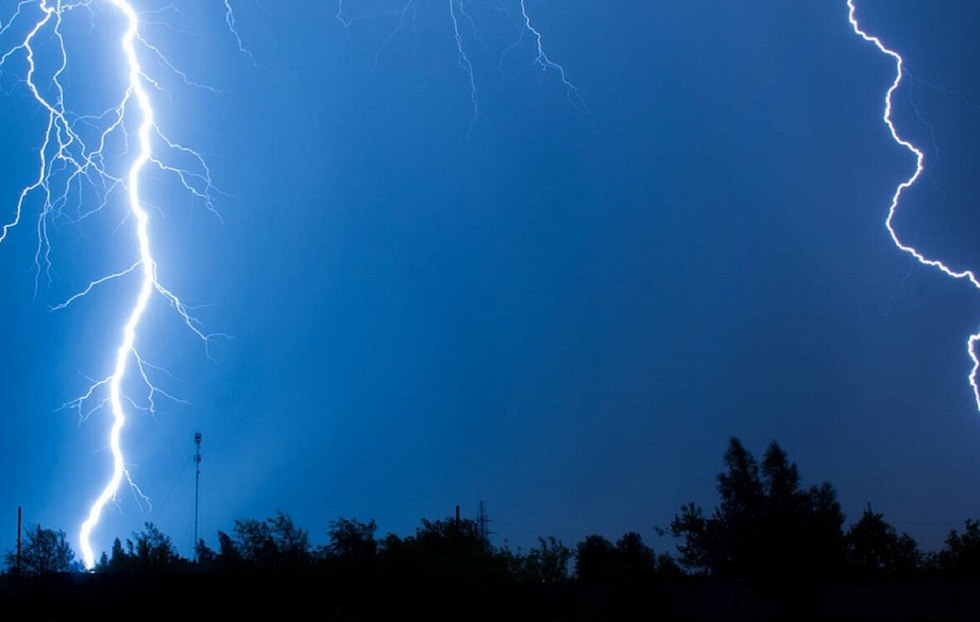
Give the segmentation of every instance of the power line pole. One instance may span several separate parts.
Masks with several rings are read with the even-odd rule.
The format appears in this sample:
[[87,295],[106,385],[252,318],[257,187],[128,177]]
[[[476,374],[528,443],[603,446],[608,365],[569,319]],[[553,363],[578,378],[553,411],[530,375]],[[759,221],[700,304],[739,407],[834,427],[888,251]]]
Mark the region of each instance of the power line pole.
[[454,536],[454,547],[455,557],[458,563],[460,555],[460,528],[461,524],[460,511],[460,507],[457,503],[455,507]]
[[199,510],[199,496],[201,468],[201,450],[202,432],[195,432],[196,453],[195,457],[196,467],[195,496],[194,525],[194,543],[195,559],[198,559],[198,550]]
[[21,554],[22,546],[21,548],[22,520],[22,507],[18,505],[17,522],[17,541],[16,564],[16,573],[18,577],[21,576],[21,561],[22,557]]

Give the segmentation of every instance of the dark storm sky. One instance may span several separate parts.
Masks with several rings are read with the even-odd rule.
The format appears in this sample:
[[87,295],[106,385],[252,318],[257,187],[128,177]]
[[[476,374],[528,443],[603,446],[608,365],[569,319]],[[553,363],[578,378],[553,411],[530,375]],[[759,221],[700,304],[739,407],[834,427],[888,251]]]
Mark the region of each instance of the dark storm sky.
[[[237,51],[218,3],[183,2],[171,29],[147,27],[174,64],[224,93],[186,88],[167,76],[170,97],[157,93],[161,125],[207,157],[219,188],[221,221],[161,179],[151,184],[160,279],[194,303],[208,330],[229,334],[212,347],[213,362],[158,300],[140,337],[143,356],[171,372],[159,384],[190,405],[164,403],[155,417],[136,410],[123,437],[133,475],[155,506],[145,514],[125,490],[94,537],[100,549],[152,520],[189,552],[193,513],[193,432],[204,433],[202,532],[211,542],[238,517],[264,518],[281,508],[322,542],[328,522],[339,516],[377,519],[382,532],[411,533],[421,517],[444,518],[458,502],[468,516],[485,500],[498,541],[526,547],[545,534],[573,543],[591,533],[639,531],[659,550],[672,544],[653,535],[688,500],[711,508],[727,438],[738,435],[757,455],[775,438],[797,462],[807,483],[832,482],[851,521],[867,503],[930,549],[980,509],[973,491],[980,487],[980,420],[969,385],[966,339],[980,325],[980,292],[908,261],[886,236],[884,217],[893,189],[915,169],[912,156],[892,141],[880,117],[895,64],[851,32],[845,2],[619,2],[526,0],[547,51],[580,89],[588,110],[572,106],[556,73],[536,68],[530,37],[509,48],[521,33],[517,1],[470,1],[460,28],[474,71],[480,110],[473,127],[468,78],[459,66],[447,2],[420,1],[399,30],[398,2],[345,2],[346,32],[332,2],[236,2],[239,31],[257,63]],[[126,227],[112,208],[82,225],[62,221],[52,238],[54,269],[33,300],[33,218],[0,247],[0,440],[0,528],[12,545],[17,504],[28,519],[74,534],[109,469],[104,411],[79,424],[76,413],[56,409],[107,372],[130,284],[120,283],[62,313],[47,310],[99,275],[126,266]],[[970,2],[858,2],[861,24],[905,56],[913,76],[896,93],[896,123],[927,155],[927,174],[909,193],[895,222],[905,239],[960,268],[980,268],[975,176],[980,132],[980,56],[973,33],[980,7]],[[44,118],[5,71],[0,134],[0,211],[6,223],[19,189],[29,182]],[[81,55],[70,90],[80,107],[99,105],[98,89],[118,87],[112,35],[89,34],[85,19],[75,27]],[[111,15],[97,10],[95,24],[112,29]]]

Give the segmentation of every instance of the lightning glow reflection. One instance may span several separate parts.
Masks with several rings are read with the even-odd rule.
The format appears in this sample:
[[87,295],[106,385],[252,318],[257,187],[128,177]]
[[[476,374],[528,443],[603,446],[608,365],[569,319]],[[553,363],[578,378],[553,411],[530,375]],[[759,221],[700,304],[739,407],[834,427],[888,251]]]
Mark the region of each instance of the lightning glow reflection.
[[[107,503],[115,498],[125,477],[138,500],[148,501],[129,476],[121,442],[128,408],[142,408],[123,392],[128,373],[135,366],[136,380],[148,387],[145,410],[154,413],[157,394],[178,401],[152,383],[147,371],[155,368],[140,357],[137,348],[138,329],[154,292],[167,301],[190,331],[207,344],[214,335],[205,334],[182,300],[159,282],[157,264],[151,251],[150,220],[140,188],[147,164],[175,177],[181,186],[213,212],[211,172],[202,158],[194,151],[166,137],[156,123],[149,89],[163,91],[163,87],[141,68],[139,48],[189,86],[199,86],[172,65],[157,48],[141,37],[139,15],[128,0],[22,0],[6,23],[0,22],[0,36],[11,34],[11,28],[27,30],[23,38],[0,55],[0,70],[21,56],[28,67],[23,80],[34,99],[47,113],[46,127],[39,151],[37,177],[20,191],[12,219],[0,228],[0,244],[18,224],[36,195],[40,198],[35,259],[35,290],[42,274],[50,274],[49,219],[64,215],[71,202],[77,201],[75,223],[106,207],[117,190],[125,190],[123,224],[133,223],[138,255],[127,268],[91,281],[87,287],[51,310],[65,309],[107,282],[124,278],[138,278],[138,288],[120,332],[110,376],[94,381],[84,393],[64,406],[77,410],[82,419],[108,405],[112,419],[108,442],[112,457],[112,474],[91,506],[79,532],[81,552],[85,566],[91,569],[96,563],[91,538]],[[89,11],[93,21],[96,6],[113,10],[123,18],[124,30],[119,42],[126,77],[119,103],[98,115],[84,116],[69,112],[61,79],[69,64],[62,19],[71,11]],[[106,163],[107,143],[118,133],[126,151],[135,150],[121,174],[114,174]],[[42,48],[48,54],[53,40],[56,67],[50,75],[38,76],[37,56]],[[192,163],[191,167],[170,165],[153,151],[155,142],[166,153]],[[242,51],[247,53],[234,27],[234,17],[228,0],[224,0],[225,18]],[[94,204],[82,206],[84,185],[96,193]],[[91,146],[83,138],[93,125],[99,128],[97,138]],[[135,149],[129,140],[130,125],[136,127]]]
[[[899,134],[892,119],[893,97],[907,71],[904,67],[904,59],[900,54],[884,45],[880,38],[871,35],[862,29],[856,17],[855,0],[846,0],[849,11],[849,21],[855,33],[868,42],[873,44],[883,53],[891,57],[895,63],[895,77],[886,92],[883,119],[894,141],[912,153],[917,161],[914,173],[897,187],[892,197],[885,223],[887,229],[896,246],[923,265],[937,268],[950,277],[968,280],[975,288],[980,289],[980,282],[974,272],[967,270],[957,270],[949,267],[940,260],[929,258],[915,248],[902,242],[893,225],[893,220],[904,191],[916,183],[924,171],[924,152]],[[970,336],[967,343],[967,351],[973,363],[968,379],[971,386],[978,411],[980,411],[980,390],[977,379],[980,362],[976,350],[977,343],[980,339],[980,331]]]

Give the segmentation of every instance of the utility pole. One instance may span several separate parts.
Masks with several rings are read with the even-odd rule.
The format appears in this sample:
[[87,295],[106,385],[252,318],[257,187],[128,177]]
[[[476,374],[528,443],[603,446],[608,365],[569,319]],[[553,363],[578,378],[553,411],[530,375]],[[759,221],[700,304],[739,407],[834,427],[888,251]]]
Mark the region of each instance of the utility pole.
[[18,577],[21,575],[21,544],[22,522],[22,507],[18,505],[17,522],[17,541],[16,564],[16,573]]
[[195,436],[196,452],[195,456],[196,468],[195,495],[194,526],[194,543],[195,559],[198,558],[198,541],[199,519],[199,498],[201,466],[201,450],[202,432],[196,432]]
[[460,514],[460,507],[457,503],[455,507],[454,536],[454,542],[455,556],[458,562],[460,555],[460,527],[461,523]]

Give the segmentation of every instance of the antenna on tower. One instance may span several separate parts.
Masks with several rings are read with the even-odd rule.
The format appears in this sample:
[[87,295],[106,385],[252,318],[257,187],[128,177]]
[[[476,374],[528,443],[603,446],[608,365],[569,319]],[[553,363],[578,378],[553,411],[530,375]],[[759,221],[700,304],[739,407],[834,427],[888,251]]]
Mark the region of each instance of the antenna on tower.
[[477,523],[478,533],[481,539],[488,544],[491,533],[489,527],[490,520],[487,514],[484,502],[481,500],[479,503],[479,511],[477,519]]
[[199,496],[200,486],[201,464],[201,452],[202,432],[196,432],[195,436],[196,452],[195,456],[196,470],[195,493],[194,526],[194,542],[195,560],[198,556],[198,550],[199,510]]

